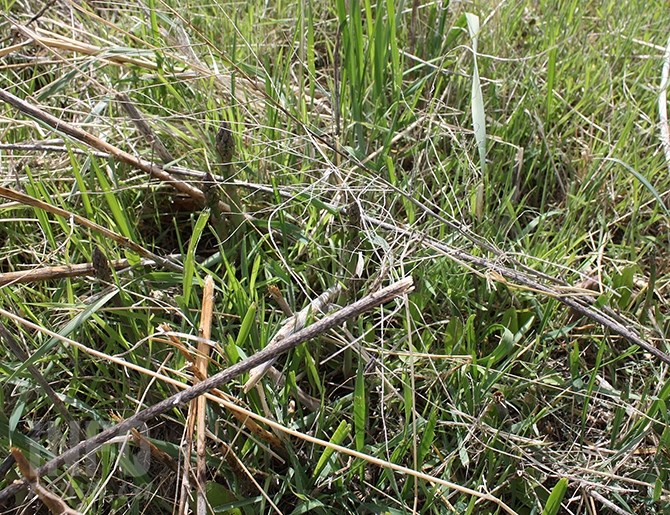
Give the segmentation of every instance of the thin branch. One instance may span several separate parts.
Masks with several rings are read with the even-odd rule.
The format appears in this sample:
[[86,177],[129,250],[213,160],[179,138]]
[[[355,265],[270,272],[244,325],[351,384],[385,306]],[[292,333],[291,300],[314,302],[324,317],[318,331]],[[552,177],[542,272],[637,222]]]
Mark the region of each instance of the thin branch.
[[86,218],[61,208],[52,205],[26,194],[11,189],[6,187],[0,186],[0,196],[29,206],[41,209],[52,214],[73,220],[75,223],[88,228],[116,242],[122,246],[128,248],[141,256],[152,260],[164,267],[176,271],[182,271],[183,267],[175,262],[168,260],[149,251],[131,240],[100,225]]
[[[11,284],[24,283],[28,283],[73,277],[92,276],[96,275],[96,266],[92,263],[81,263],[83,264],[61,265],[35,268],[23,271],[19,271],[0,273],[0,287]],[[109,267],[115,270],[119,270],[133,265],[127,259],[109,260]],[[157,265],[155,261],[151,259],[142,259],[139,265],[148,267]]]
[[[318,321],[304,329],[286,338],[273,347],[264,349],[244,360],[162,401],[139,412],[125,420],[106,429],[97,435],[76,445],[37,469],[40,477],[53,472],[63,465],[73,463],[115,437],[131,430],[169,410],[188,402],[229,381],[258,365],[284,353],[363,313],[403,295],[410,293],[413,289],[412,277],[407,277],[365,297]],[[26,486],[25,482],[11,484],[0,492],[0,504],[7,502],[10,498]]]
[[[454,248],[428,236],[422,235],[421,245],[438,251],[458,263],[463,264],[476,265],[487,273],[496,274],[493,279],[512,288],[516,286],[540,293],[555,299],[569,307],[576,312],[591,319],[627,340],[631,343],[640,347],[670,366],[670,356],[646,341],[632,329],[615,319],[616,313],[606,313],[592,306],[592,301],[585,295],[575,296],[575,289],[548,286],[519,271],[482,257],[475,256],[459,249]],[[416,236],[413,231],[364,215],[363,219],[373,225],[409,236]]]
[[[172,176],[161,167],[126,152],[114,146],[79,128],[65,122],[37,107],[19,98],[5,90],[0,89],[0,99],[11,105],[20,111],[45,124],[54,130],[67,135],[95,149],[109,153],[115,159],[147,173],[153,177],[169,184],[178,191],[191,197],[200,205],[204,207],[206,203],[205,196],[201,190]],[[230,206],[220,201],[218,205],[221,212],[230,212]]]

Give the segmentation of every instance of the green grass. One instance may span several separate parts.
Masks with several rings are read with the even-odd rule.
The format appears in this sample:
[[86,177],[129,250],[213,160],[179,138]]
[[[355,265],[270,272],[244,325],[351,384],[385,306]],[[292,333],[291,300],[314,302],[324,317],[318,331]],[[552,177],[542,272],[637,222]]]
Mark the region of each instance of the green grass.
[[[160,164],[159,158],[114,97],[126,93],[175,160],[171,164],[200,173],[179,176],[200,188],[205,172],[231,178],[251,223],[217,219],[213,209],[188,207],[169,186],[87,147],[0,103],[0,171],[5,185],[99,224],[159,255],[179,254],[183,271],[140,266],[140,255],[67,218],[4,199],[0,205],[0,273],[91,261],[96,246],[110,259],[127,258],[135,266],[112,274],[113,289],[96,277],[62,278],[0,286],[0,308],[24,321],[2,316],[75,421],[92,432],[177,392],[175,386],[122,366],[119,359],[189,384],[188,358],[156,335],[164,323],[195,351],[204,277],[213,275],[217,289],[212,339],[218,343],[209,368],[210,375],[265,347],[287,316],[266,293],[276,286],[294,312],[340,281],[350,287],[336,300],[341,306],[411,273],[417,288],[407,297],[299,347],[276,363],[286,385],[263,379],[262,390],[241,391],[246,376],[223,388],[239,405],[291,432],[273,429],[281,441],[280,449],[211,401],[208,412],[208,502],[217,513],[503,513],[500,504],[478,499],[463,489],[489,493],[517,513],[664,512],[669,501],[670,433],[667,410],[670,385],[666,364],[589,319],[571,314],[555,297],[525,286],[495,267],[502,264],[566,295],[589,286],[597,308],[610,311],[664,353],[670,351],[670,180],[659,137],[658,95],[667,33],[663,4],[612,1],[472,3],[337,0],[56,4],[28,25],[41,6],[33,2],[4,2],[0,19],[0,87],[124,150]],[[182,476],[154,457],[147,464],[132,441],[104,446],[81,465],[41,479],[72,507],[89,513],[170,513],[178,505]],[[0,364],[0,453],[15,445],[37,466],[71,446],[78,434],[40,388],[26,365],[3,344]],[[146,437],[178,462],[187,407],[171,411],[145,428]],[[223,175],[213,139],[222,120],[229,121],[236,151]],[[30,42],[32,31],[44,30],[102,49],[97,53],[53,43],[56,36]],[[60,151],[7,147],[61,138]],[[22,495],[6,509],[31,511],[40,503]],[[232,182],[223,177],[214,185],[214,199],[226,200]],[[298,389],[321,401],[318,411],[298,402]],[[484,259],[484,265],[458,260],[457,250]],[[14,466],[0,478],[3,489],[19,476]],[[470,32],[479,18],[475,57]],[[21,42],[28,44],[3,56],[2,50]]]

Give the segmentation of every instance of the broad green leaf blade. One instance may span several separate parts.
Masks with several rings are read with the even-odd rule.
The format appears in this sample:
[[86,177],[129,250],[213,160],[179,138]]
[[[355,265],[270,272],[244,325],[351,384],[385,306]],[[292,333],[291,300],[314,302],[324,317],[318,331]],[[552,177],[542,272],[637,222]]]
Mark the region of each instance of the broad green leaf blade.
[[355,442],[357,451],[360,451],[365,447],[365,439],[367,419],[367,407],[365,389],[364,366],[359,364],[355,386],[353,407],[354,413]]
[[[326,447],[323,452],[317,463],[312,476],[314,478],[318,478],[324,470],[330,458],[334,453],[334,448]],[[335,431],[330,441],[330,442],[339,446],[350,432],[350,427],[349,423],[343,420]]]
[[18,400],[10,416],[9,421],[9,431],[10,435],[15,431],[22,416],[25,408],[25,402],[24,393]]
[[245,343],[254,324],[256,320],[256,303],[252,303],[249,307],[242,322],[236,341],[236,346],[240,348],[244,348],[244,343]]
[[418,462],[422,464],[432,447],[435,435],[435,429],[437,421],[437,410],[431,410],[428,422],[423,432],[418,450]]
[[186,257],[184,261],[183,282],[183,302],[186,307],[189,303],[191,290],[195,273],[195,252],[205,227],[209,219],[210,213],[209,209],[205,209],[201,213],[195,225],[189,244]]
[[479,29],[479,18],[475,15],[470,13],[466,13],[466,17],[469,34],[472,40],[473,64],[473,71],[471,97],[473,129],[479,153],[482,174],[484,174],[486,169],[486,135],[485,112],[477,61],[477,45]]
[[565,495],[567,491],[568,482],[567,478],[561,478],[553,489],[548,499],[544,509],[541,515],[555,515],[560,512],[561,506],[561,502]]
[[118,231],[125,237],[135,241],[134,233],[131,228],[131,224],[126,216],[126,211],[119,201],[115,193],[116,187],[112,185],[109,179],[99,165],[96,159],[91,159],[91,166],[95,173],[110,211],[118,228]]

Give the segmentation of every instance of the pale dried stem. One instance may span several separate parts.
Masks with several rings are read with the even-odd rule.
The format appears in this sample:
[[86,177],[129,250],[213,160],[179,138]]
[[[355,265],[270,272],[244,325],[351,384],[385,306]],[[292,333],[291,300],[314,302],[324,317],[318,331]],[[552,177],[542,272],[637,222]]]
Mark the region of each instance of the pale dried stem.
[[[61,265],[37,268],[24,271],[20,271],[0,273],[0,287],[12,284],[29,283],[33,282],[44,281],[74,277],[91,276],[95,275],[96,269],[93,263],[82,263],[84,264],[65,265]],[[132,266],[128,259],[121,259],[109,261],[109,267],[115,270],[120,270]],[[156,265],[156,261],[149,259],[142,259],[139,265],[148,267]]]
[[[189,512],[189,500],[191,489],[191,480],[192,476],[191,467],[191,459],[193,438],[195,430],[196,414],[194,405],[195,401],[190,402],[186,421],[185,428],[180,447],[182,452],[182,474],[179,503],[177,511],[178,515],[187,515]],[[197,483],[197,476],[195,480]]]
[[[266,348],[226,369],[156,404],[142,410],[125,420],[106,429],[97,435],[76,445],[37,469],[39,476],[48,474],[67,464],[75,462],[82,457],[98,448],[113,438],[130,430],[174,408],[192,400],[250,370],[254,367],[290,350],[305,342],[314,338],[360,314],[413,291],[413,282],[411,277],[407,277],[359,300],[320,320],[300,331],[289,336],[273,347]],[[4,503],[24,487],[26,483],[15,483],[0,491],[0,503]],[[479,496],[483,495],[479,492],[475,492]]]
[[77,40],[63,35],[40,28],[33,30],[24,25],[14,24],[13,26],[33,42],[55,52],[55,50],[63,50],[80,54],[94,56],[98,59],[120,65],[128,64],[151,70],[159,69],[155,62],[126,55],[119,53],[110,53],[104,48]]
[[[196,400],[196,429],[197,439],[196,446],[197,464],[196,468],[197,488],[197,515],[207,515],[206,482],[206,419],[207,401],[205,396],[199,396]],[[210,339],[214,304],[214,281],[209,274],[205,279],[204,283],[199,333],[200,339],[197,345],[196,367],[203,381],[207,378],[207,367],[209,359],[209,345],[205,342]]]
[[600,502],[604,506],[610,510],[617,515],[632,515],[632,513],[621,508],[606,498],[598,492],[591,488],[586,489],[586,493],[594,499]]
[[662,70],[661,84],[660,89],[658,102],[660,129],[660,137],[665,157],[666,165],[670,172],[670,128],[668,120],[667,107],[667,90],[670,84],[670,37],[665,49]]

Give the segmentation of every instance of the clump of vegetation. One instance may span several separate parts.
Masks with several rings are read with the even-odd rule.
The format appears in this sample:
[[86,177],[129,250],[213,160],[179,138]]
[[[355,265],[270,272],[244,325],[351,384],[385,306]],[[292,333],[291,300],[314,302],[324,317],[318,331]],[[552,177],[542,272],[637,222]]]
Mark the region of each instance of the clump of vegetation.
[[[5,0],[0,27],[0,226],[1,450],[0,500],[6,513],[77,510],[90,513],[409,513],[663,513],[669,501],[670,431],[668,427],[670,306],[670,154],[666,99],[670,61],[662,6],[631,2],[398,2],[386,1],[189,3],[175,1],[50,3]],[[287,339],[296,344],[262,371],[250,367],[185,405],[165,400]],[[318,323],[410,276],[414,291],[401,291],[325,330]],[[111,436],[75,459],[65,451],[106,429]],[[162,403],[164,410],[112,436],[113,428]]]

